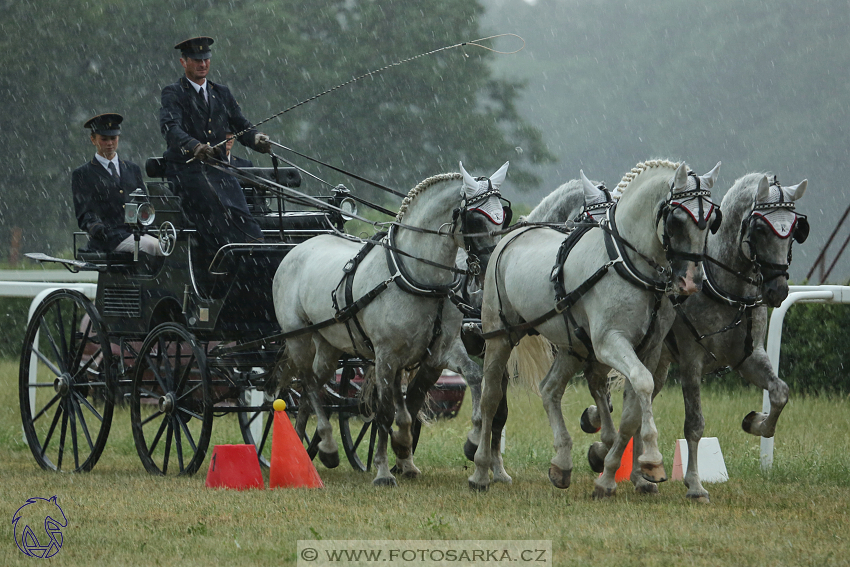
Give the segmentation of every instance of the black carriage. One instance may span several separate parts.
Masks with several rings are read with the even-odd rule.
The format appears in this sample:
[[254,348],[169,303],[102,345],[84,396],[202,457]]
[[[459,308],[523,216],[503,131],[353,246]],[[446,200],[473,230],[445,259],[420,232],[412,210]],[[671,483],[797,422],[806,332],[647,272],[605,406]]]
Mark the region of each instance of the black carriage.
[[[167,181],[148,182],[126,206],[126,220],[138,235],[145,233],[158,237],[164,257],[127,253],[90,252],[76,248],[85,233],[75,233],[75,260],[63,260],[39,254],[27,255],[36,260],[58,262],[73,270],[98,271],[97,295],[93,303],[81,292],[62,288],[45,297],[35,309],[25,335],[19,378],[20,406],[26,439],[38,464],[47,470],[90,471],[105,448],[115,403],[129,403],[135,445],[145,468],[153,474],[194,474],[203,463],[210,441],[213,416],[236,412],[244,443],[255,444],[261,463],[267,464],[271,446],[271,396],[265,393],[284,348],[272,301],[271,281],[278,263],[289,250],[310,237],[343,229],[345,218],[339,209],[353,204],[342,185],[322,199],[335,206],[329,210],[288,212],[281,194],[265,193],[263,178],[287,188],[300,187],[302,177],[296,168],[247,168],[241,177],[249,206],[264,232],[265,244],[226,244],[211,258],[198,252],[195,230],[186,221]],[[351,466],[362,471],[370,468],[375,438],[371,417],[360,395],[362,360],[343,360],[335,382],[324,393],[328,411],[338,414],[342,444]],[[291,416],[309,405],[300,403],[300,384],[294,383],[281,392]],[[163,177],[162,161],[153,157],[145,166],[149,178]],[[312,458],[317,451],[318,436],[305,434],[305,446]],[[462,395],[463,384],[443,383],[443,399],[446,388]],[[458,410],[451,397],[446,405],[448,415]]]

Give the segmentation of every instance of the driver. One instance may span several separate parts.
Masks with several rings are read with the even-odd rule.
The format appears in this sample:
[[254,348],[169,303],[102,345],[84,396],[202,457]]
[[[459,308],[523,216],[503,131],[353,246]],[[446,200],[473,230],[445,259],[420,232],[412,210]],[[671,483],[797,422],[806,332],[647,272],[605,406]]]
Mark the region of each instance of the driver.
[[166,158],[166,176],[172,181],[184,212],[197,230],[203,246],[208,253],[213,253],[224,244],[235,242],[263,242],[262,230],[250,214],[242,188],[234,177],[209,165],[225,159],[224,144],[214,150],[214,146],[225,140],[227,132],[235,132],[240,143],[262,153],[270,152],[269,137],[257,131],[243,115],[239,105],[227,87],[206,79],[210,66],[212,37],[196,37],[179,43],[174,47],[181,52],[180,63],[186,73],[177,81],[163,88],[161,96],[160,121],[161,131],[167,143]]
[[[118,158],[117,151],[123,117],[115,113],[105,113],[93,117],[84,123],[84,128],[90,129],[90,140],[97,150],[94,159],[72,171],[72,189],[75,211],[79,227],[89,235],[88,249],[94,251],[117,252],[133,252],[135,247],[135,240],[132,231],[124,222],[124,206],[135,189],[144,187],[140,167],[134,163]],[[141,235],[138,249],[150,255],[162,255],[157,239],[149,235]]]

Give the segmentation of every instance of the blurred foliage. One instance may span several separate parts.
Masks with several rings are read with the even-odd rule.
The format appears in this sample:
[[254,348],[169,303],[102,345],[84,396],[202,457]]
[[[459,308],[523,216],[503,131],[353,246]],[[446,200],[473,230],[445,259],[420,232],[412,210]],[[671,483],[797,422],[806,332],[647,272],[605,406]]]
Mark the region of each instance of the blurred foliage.
[[844,365],[847,360],[847,349],[850,344],[850,306],[838,304],[802,304],[796,305],[787,312],[784,321],[779,372],[780,377],[789,385],[791,392],[850,394],[850,369]]
[[[89,117],[109,110],[125,115],[119,155],[141,165],[148,156],[161,155],[164,145],[158,122],[160,89],[183,75],[174,44],[189,37],[208,35],[215,37],[210,79],[230,86],[248,119],[257,122],[352,78],[415,55],[489,35],[480,25],[481,3],[457,0],[422,0],[416,3],[397,0],[320,0],[315,2],[230,0],[170,1],[93,0],[83,3],[0,1],[0,91],[7,102],[0,112],[6,140],[0,174],[0,258],[7,254],[11,226],[24,228],[24,251],[50,252],[67,245],[74,222],[70,191],[70,173],[95,153],[82,124]],[[297,108],[262,126],[275,141],[405,192],[427,176],[456,169],[460,159],[471,172],[493,171],[507,159],[512,161],[510,182],[528,190],[539,182],[527,165],[552,160],[539,132],[521,118],[515,106],[522,84],[492,77],[488,64],[494,52],[468,46],[421,58],[364,79]],[[378,197],[370,187],[283,154],[323,176],[332,184],[343,182],[364,198]],[[256,165],[269,165],[267,156],[250,155]],[[234,153],[250,153],[239,146]]]

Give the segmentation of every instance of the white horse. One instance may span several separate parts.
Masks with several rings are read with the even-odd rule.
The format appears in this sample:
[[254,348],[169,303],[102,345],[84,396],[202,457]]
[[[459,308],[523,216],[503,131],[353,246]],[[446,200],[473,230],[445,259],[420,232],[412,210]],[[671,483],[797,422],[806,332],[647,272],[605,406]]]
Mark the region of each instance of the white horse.
[[[565,224],[568,220],[580,223],[593,223],[603,219],[608,206],[613,205],[613,198],[603,183],[590,181],[582,171],[579,178],[564,183],[547,196],[522,220],[531,223]],[[552,363],[552,344],[538,336],[527,336],[522,339],[523,348],[514,350],[507,366],[512,367],[511,361],[515,362],[518,375],[525,381],[533,381],[543,377]],[[503,397],[493,417],[491,440],[493,478],[495,482],[511,483],[511,478],[505,470],[499,446],[503,428],[508,416],[507,392],[503,392]],[[465,456],[472,462],[477,449],[481,433],[481,416],[480,412],[481,384],[468,381],[472,405],[472,428],[469,432],[463,448]],[[476,354],[483,355],[485,342],[481,339],[473,348]],[[480,293],[472,297],[475,308],[481,309]]]
[[[602,228],[593,228],[576,243],[566,260],[553,264],[565,237],[552,229],[526,229],[504,237],[496,248],[487,271],[482,312],[482,328],[487,339],[481,407],[482,432],[474,460],[476,468],[468,483],[472,489],[487,489],[492,460],[491,438],[492,418],[503,396],[503,369],[516,340],[531,328],[559,347],[554,363],[539,387],[553,431],[556,452],[548,474],[555,487],[568,488],[572,469],[571,442],[560,407],[566,382],[589,359],[625,374],[636,394],[636,402],[624,408],[619,436],[606,457],[604,474],[596,481],[595,497],[612,496],[617,488],[614,479],[627,440],[640,428],[645,451],[638,459],[643,476],[654,482],[666,481],[651,404],[654,383],[649,369],[657,365],[662,340],[672,323],[674,311],[664,292],[688,295],[700,290],[702,273],[698,270],[713,209],[706,203],[720,164],[704,177],[689,175],[686,165],[660,159],[638,164],[617,186],[623,197],[609,211]],[[607,273],[614,267],[619,274]]]
[[[778,418],[788,399],[788,387],[773,370],[764,347],[767,325],[768,307],[778,307],[788,295],[788,267],[791,260],[791,241],[804,242],[809,234],[808,220],[795,212],[795,204],[806,191],[807,181],[785,188],[763,173],[752,173],[738,179],[721,202],[724,221],[717,234],[708,235],[703,293],[692,295],[680,306],[681,316],[676,318],[655,374],[656,394],[665,383],[670,362],[678,362],[685,404],[685,438],[688,444],[688,462],[684,482],[687,488],[686,498],[709,503],[709,494],[701,484],[697,467],[698,447],[704,428],[700,397],[701,377],[729,366],[759,388],[768,390],[771,408],[769,414],[753,411],[744,418],[742,428],[748,433],[765,437],[773,437]],[[590,406],[587,419],[603,427],[603,442],[594,444],[588,454],[592,468],[598,470],[615,434],[612,423],[596,413],[598,406]],[[639,475],[633,473],[631,479],[638,491],[654,491]],[[641,439],[635,436],[634,455],[640,451]]]
[[[282,261],[274,277],[273,294],[277,319],[284,333],[311,328],[287,339],[279,385],[285,385],[295,376],[301,377],[318,420],[319,457],[327,467],[339,465],[337,445],[319,399],[320,388],[332,377],[342,353],[373,359],[378,393],[377,417],[379,429],[375,461],[377,473],[374,485],[397,485],[387,463],[387,441],[390,434],[402,475],[416,477],[419,473],[412,460],[411,418],[399,383],[402,370],[421,364],[427,370],[441,364],[460,329],[460,320],[452,314],[444,319],[443,310],[453,308],[446,299],[454,287],[454,261],[459,247],[486,251],[496,239],[485,234],[470,242],[463,233],[479,232],[472,219],[483,215],[498,227],[504,219],[498,190],[507,173],[507,163],[489,178],[474,179],[465,172],[444,174],[428,178],[412,189],[404,200],[395,222],[382,242],[364,253],[355,270],[353,260],[363,245],[338,236],[317,236],[295,247]],[[343,309],[358,302],[366,304],[355,313],[343,316]],[[392,431],[394,417],[399,430]],[[347,284],[351,291],[342,298]],[[446,328],[447,322],[457,328]]]

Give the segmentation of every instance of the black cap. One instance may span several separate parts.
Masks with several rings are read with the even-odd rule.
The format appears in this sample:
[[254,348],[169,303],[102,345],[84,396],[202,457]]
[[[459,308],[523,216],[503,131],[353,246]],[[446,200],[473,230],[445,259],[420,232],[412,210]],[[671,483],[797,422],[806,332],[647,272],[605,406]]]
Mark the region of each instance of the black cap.
[[210,37],[203,36],[185,40],[175,45],[175,49],[179,49],[184,58],[189,58],[205,60],[211,58],[211,52],[210,47],[215,41]]
[[115,113],[105,113],[93,117],[84,123],[84,128],[90,128],[93,133],[105,136],[116,136],[120,135],[120,125],[123,120],[122,115]]

